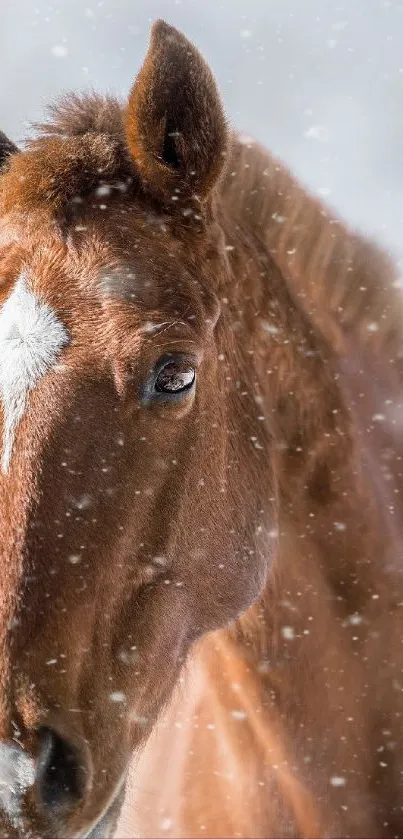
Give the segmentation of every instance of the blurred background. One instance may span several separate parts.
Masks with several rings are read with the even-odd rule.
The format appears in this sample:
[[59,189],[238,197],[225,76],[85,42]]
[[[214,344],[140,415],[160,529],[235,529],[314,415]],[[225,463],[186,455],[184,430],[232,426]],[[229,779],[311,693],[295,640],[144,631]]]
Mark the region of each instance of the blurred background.
[[159,17],[182,29],[205,54],[218,80],[229,118],[240,130],[259,139],[286,162],[299,177],[352,224],[373,235],[392,250],[397,259],[403,259],[403,2],[396,0],[186,0],[0,0],[0,127],[15,140],[21,141],[27,133],[29,122],[42,117],[44,105],[65,90],[93,88],[125,97],[146,51],[150,22]]

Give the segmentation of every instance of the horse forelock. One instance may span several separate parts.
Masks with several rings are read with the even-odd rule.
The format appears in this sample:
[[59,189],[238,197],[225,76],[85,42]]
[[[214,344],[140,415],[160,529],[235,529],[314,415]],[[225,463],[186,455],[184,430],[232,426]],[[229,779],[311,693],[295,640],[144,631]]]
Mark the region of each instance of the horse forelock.
[[33,141],[25,152],[12,158],[8,169],[2,177],[0,186],[2,211],[5,216],[9,215],[18,220],[27,216],[36,226],[40,217],[64,224],[70,212],[76,218],[84,198],[93,192],[98,199],[98,204],[102,203],[102,186],[116,184],[117,188],[127,189],[133,181],[133,173],[128,166],[123,166],[123,156],[116,142],[104,136],[88,134],[82,137],[63,138],[59,137],[43,138]]

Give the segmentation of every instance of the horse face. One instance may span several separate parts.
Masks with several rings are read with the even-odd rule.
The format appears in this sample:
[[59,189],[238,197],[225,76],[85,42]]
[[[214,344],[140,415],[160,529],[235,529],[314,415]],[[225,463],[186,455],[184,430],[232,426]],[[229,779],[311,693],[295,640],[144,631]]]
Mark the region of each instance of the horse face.
[[[216,217],[214,191],[226,146],[225,126],[213,79],[200,56],[178,33],[162,24],[155,27],[151,48],[125,111],[126,146],[135,162],[130,178],[95,187],[88,202],[71,199],[63,241],[57,225],[47,223],[45,201],[37,209],[35,226],[17,234],[18,245],[10,246],[0,316],[0,340],[5,360],[0,373],[3,449],[0,501],[2,508],[0,551],[2,578],[0,636],[2,663],[0,699],[0,771],[6,778],[7,792],[0,793],[5,828],[13,835],[87,835],[103,819],[102,836],[110,830],[108,819],[121,794],[131,755],[145,740],[173,688],[189,648],[202,633],[227,623],[250,605],[259,594],[266,575],[270,524],[260,498],[272,495],[266,451],[253,445],[260,431],[253,399],[245,412],[251,386],[246,373],[237,371],[230,317],[221,309],[220,292],[230,281],[224,235]],[[25,154],[13,158],[4,205],[11,217],[22,184],[38,198],[29,178],[20,179],[27,159]],[[60,157],[67,149],[49,139],[28,153],[33,183],[35,161],[67,174]],[[90,138],[92,154],[105,154],[105,139]],[[163,71],[168,65],[177,69],[169,83]],[[131,177],[141,184],[135,196],[128,185]]]

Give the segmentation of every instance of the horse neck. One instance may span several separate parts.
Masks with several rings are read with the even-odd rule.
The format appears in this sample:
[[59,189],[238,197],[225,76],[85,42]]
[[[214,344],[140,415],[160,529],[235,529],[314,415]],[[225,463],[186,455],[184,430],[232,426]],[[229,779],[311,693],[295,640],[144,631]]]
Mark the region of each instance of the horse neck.
[[[292,181],[286,181],[286,193],[276,184],[277,203],[270,208],[281,217],[268,223],[266,200],[266,230],[261,216],[256,235],[247,232],[261,207],[246,206],[242,230],[260,253],[260,270],[268,252],[275,263],[266,262],[269,272],[259,271],[259,282],[249,296],[251,307],[272,318],[274,296],[283,312],[283,321],[276,319],[269,349],[262,350],[262,338],[257,335],[250,358],[264,357],[259,379],[264,390],[268,357],[271,370],[267,398],[275,443],[272,454],[277,495],[278,523],[277,556],[262,597],[233,627],[205,645],[213,644],[221,660],[230,660],[234,669],[246,667],[239,695],[269,766],[281,763],[288,767],[280,783],[303,836],[346,829],[353,835],[362,835],[363,827],[375,836],[374,783],[374,754],[383,747],[380,718],[396,711],[384,688],[399,657],[391,650],[388,674],[381,642],[392,633],[396,607],[403,595],[399,569],[391,569],[390,557],[398,554],[402,533],[389,516],[394,492],[401,490],[396,474],[387,492],[379,479],[383,444],[366,437],[372,414],[379,412],[379,392],[363,412],[353,410],[351,395],[370,388],[372,363],[366,355],[367,325],[372,316],[365,304],[363,321],[356,325],[358,302],[336,294],[350,295],[345,273],[352,268],[357,272],[354,287],[367,281],[376,313],[386,312],[382,338],[385,362],[377,372],[384,379],[387,359],[395,338],[395,313],[383,306],[382,289],[374,285],[371,267],[340,226],[329,244],[320,205],[312,199],[302,226],[303,197],[299,192],[297,209],[292,205]],[[349,344],[352,333],[365,352],[356,370],[348,369],[357,348]],[[248,194],[251,203],[261,202],[255,180]],[[332,304],[325,308],[326,287],[322,280],[327,273]],[[325,807],[308,806],[307,788]],[[341,300],[348,303],[340,318],[333,316]],[[301,813],[309,813],[310,826],[301,827]],[[368,364],[365,388],[360,368]],[[294,207],[288,220],[283,206]],[[392,791],[395,779],[390,773],[387,780]],[[394,377],[393,386],[399,392],[401,383]],[[309,265],[304,262],[307,251],[312,254]],[[341,822],[341,805],[348,814]],[[215,679],[221,664],[211,670]],[[250,694],[260,698],[250,703]],[[396,450],[396,439],[388,442]],[[401,302],[395,308],[400,316]]]
[[[403,665],[398,634],[403,630],[398,610],[403,599],[402,576],[399,561],[403,532],[397,506],[402,486],[398,454],[402,444],[375,422],[370,433],[371,417],[377,415],[382,394],[374,384],[372,365],[362,376],[367,360],[355,354],[355,362],[333,366],[328,386],[340,403],[333,430],[331,418],[324,434],[320,432],[323,416],[316,405],[315,412],[318,433],[297,453],[282,445],[275,456],[278,503],[277,554],[262,597],[222,639],[222,655],[232,656],[234,669],[239,658],[250,675],[241,683],[241,699],[251,719],[256,741],[266,745],[267,765],[283,765],[285,774],[276,778],[304,837],[339,829],[361,836],[364,823],[371,836],[387,812],[399,779],[389,763],[388,778],[374,781],[378,770],[377,755],[385,749],[384,731],[394,731],[390,739],[400,741],[401,696],[389,689],[395,671]],[[381,362],[375,371],[389,397],[399,384],[387,378]],[[397,461],[388,463],[387,481],[379,468],[383,451],[394,450]],[[349,396],[364,390],[371,394],[355,412],[348,404]],[[385,639],[390,639],[386,660],[384,647]],[[249,701],[248,691],[261,699]],[[346,815],[339,810],[342,802]],[[326,802],[324,809],[317,803]]]
[[[322,544],[326,534],[321,526],[310,525],[310,535],[301,529],[301,522],[285,514],[279,520],[279,541],[276,562],[261,598],[233,627],[205,639],[201,647],[207,682],[215,694],[208,707],[220,706],[221,730],[227,729],[228,742],[236,754],[237,744],[228,719],[234,707],[246,718],[250,737],[254,744],[253,758],[249,759],[248,770],[252,776],[260,779],[253,806],[262,819],[262,829],[275,824],[279,836],[286,825],[294,824],[295,835],[308,838],[348,831],[350,835],[361,836],[364,824],[370,835],[374,835],[372,788],[367,780],[376,746],[373,736],[374,719],[371,714],[370,683],[366,661],[368,627],[376,632],[378,599],[372,600],[371,590],[379,596],[380,586],[369,588],[369,577],[361,587],[357,561],[341,571],[343,553],[330,544],[326,553]],[[347,532],[352,519],[345,515],[346,531],[335,530],[336,538]],[[341,524],[340,506],[336,518],[329,516],[329,522]],[[377,668],[377,656],[375,651],[368,667]],[[282,814],[276,822],[274,800]],[[350,812],[344,815],[340,805]],[[340,801],[340,789],[345,793]]]
[[[307,553],[302,580],[309,562],[331,598],[348,614],[358,610],[377,593],[383,572],[385,531],[395,543],[392,522],[385,517],[386,493],[379,485],[379,460],[387,443],[396,451],[403,446],[389,426],[387,442],[368,438],[368,428],[387,396],[401,394],[400,357],[403,304],[394,266],[376,246],[352,234],[313,197],[308,194],[280,163],[256,146],[234,141],[229,175],[222,186],[223,225],[235,243],[231,280],[225,292],[232,300],[231,319],[244,318],[238,348],[248,379],[258,380],[274,443],[271,457],[277,489],[279,522],[278,562],[274,577],[290,582],[299,575],[295,557]],[[357,408],[355,395],[364,389],[369,395]],[[379,556],[376,565],[369,561],[373,555]],[[266,590],[269,602],[273,584]]]

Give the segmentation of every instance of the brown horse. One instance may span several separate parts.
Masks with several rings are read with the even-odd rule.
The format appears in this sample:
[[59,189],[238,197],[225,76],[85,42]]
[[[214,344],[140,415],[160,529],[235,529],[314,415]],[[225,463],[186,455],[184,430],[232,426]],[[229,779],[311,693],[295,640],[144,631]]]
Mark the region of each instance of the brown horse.
[[126,105],[97,96],[67,97],[22,153],[1,136],[0,221],[0,398],[1,407],[0,544],[0,835],[11,837],[105,837],[113,835],[255,837],[394,837],[403,835],[402,508],[402,303],[393,267],[375,247],[347,231],[267,153],[229,133],[211,72],[195,48],[178,32],[160,21],[154,26],[148,54]]

